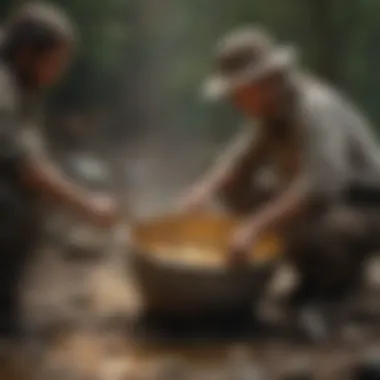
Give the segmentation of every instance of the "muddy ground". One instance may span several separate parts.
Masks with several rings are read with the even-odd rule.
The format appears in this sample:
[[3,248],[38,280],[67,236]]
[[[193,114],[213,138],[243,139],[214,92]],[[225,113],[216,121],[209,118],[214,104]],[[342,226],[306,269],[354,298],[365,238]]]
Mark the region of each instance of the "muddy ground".
[[[42,250],[39,258],[31,268],[24,289],[25,322],[31,334],[29,344],[3,346],[4,359],[0,366],[1,379],[52,379],[73,380],[194,379],[278,379],[290,370],[306,368],[314,374],[316,379],[348,379],[356,361],[368,352],[375,352],[380,343],[379,300],[377,281],[380,277],[380,263],[371,264],[370,287],[351,306],[352,319],[346,315],[342,316],[331,335],[324,340],[311,342],[296,329],[291,321],[281,322],[273,327],[256,322],[236,320],[220,326],[192,326],[191,330],[173,330],[162,324],[147,323],[141,316],[141,305],[138,293],[128,272],[120,263],[123,254],[120,250],[106,256],[82,256],[70,255],[47,246]],[[287,285],[283,281],[291,281],[292,276],[289,272],[276,286],[282,288]],[[359,318],[352,310],[367,311]],[[44,336],[43,340],[35,340],[35,336]],[[265,377],[258,377],[261,371]]]
[[[328,380],[349,379],[356,362],[363,356],[376,355],[380,362],[380,260],[368,265],[368,287],[345,308],[339,308],[333,330],[324,340],[310,341],[296,329],[293,319],[280,320],[275,310],[268,314],[276,319],[271,325],[250,321],[235,320],[220,326],[195,327],[184,332],[168,330],[167,326],[147,324],[141,317],[141,302],[125,262],[126,249],[122,239],[116,244],[109,244],[113,239],[100,242],[98,252],[79,250],[53,240],[44,242],[28,270],[22,293],[25,326],[29,336],[28,344],[5,343],[1,346],[0,379],[77,380],[179,380],[183,379],[196,380],[239,380],[280,379],[286,372],[297,369],[312,372],[315,379]],[[167,208],[179,189],[192,180],[173,177],[172,172],[177,168],[169,168],[156,159],[143,161],[138,157],[128,173],[134,184],[130,194],[138,194],[136,203],[141,215],[159,212]],[[291,273],[280,275],[272,293],[290,286],[294,279]],[[191,174],[193,178],[210,158],[205,155]],[[60,236],[66,239],[70,231],[58,227]],[[171,157],[164,157],[166,162],[171,161]]]

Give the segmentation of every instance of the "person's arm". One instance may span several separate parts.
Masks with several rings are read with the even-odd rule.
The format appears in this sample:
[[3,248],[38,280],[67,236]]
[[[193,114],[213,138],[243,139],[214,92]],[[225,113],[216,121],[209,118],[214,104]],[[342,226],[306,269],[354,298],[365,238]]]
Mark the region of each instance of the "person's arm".
[[1,170],[6,170],[10,172],[12,176],[16,177],[21,184],[34,190],[44,196],[67,207],[70,207],[80,212],[90,213],[92,198],[83,190],[64,177],[46,157],[41,146],[33,133],[23,131],[17,116],[17,108],[13,99],[5,97],[4,94],[0,98],[0,162],[4,165]]
[[38,137],[37,133],[32,130],[24,130],[19,137],[19,148],[22,159],[19,170],[20,179],[26,186],[31,188],[38,192],[48,200],[63,204],[65,206],[74,208],[80,210],[89,206],[89,193],[68,179],[50,160],[47,156]]
[[21,172],[21,178],[25,185],[30,187],[40,192],[42,196],[49,200],[80,210],[86,208],[89,204],[89,194],[80,187],[75,184],[64,177],[60,171],[45,157],[41,156],[26,156],[24,160]]
[[342,196],[347,177],[346,142],[342,133],[342,125],[339,125],[339,115],[327,99],[315,99],[312,103],[306,104],[299,117],[302,138],[300,155],[301,169],[299,173],[279,197],[265,206],[251,217],[252,224],[256,224],[256,230],[269,229],[280,227],[293,218],[300,216],[317,202],[330,202]]
[[233,141],[221,156],[217,160],[214,166],[205,176],[198,180],[192,190],[201,195],[204,199],[209,198],[230,182],[234,180],[235,176],[242,172],[245,172],[248,167],[253,170],[254,167],[259,165],[265,154],[266,146],[264,135],[258,131],[256,135],[250,126],[246,126],[246,130],[242,131]]
[[82,211],[89,210],[92,201],[83,190],[66,179],[49,161],[45,156],[41,147],[29,138],[29,142],[23,139],[24,133],[22,123],[19,116],[20,100],[19,94],[11,78],[5,70],[1,69],[0,72],[0,174],[4,176],[10,176],[18,181],[22,185],[30,187],[67,206],[72,206]]

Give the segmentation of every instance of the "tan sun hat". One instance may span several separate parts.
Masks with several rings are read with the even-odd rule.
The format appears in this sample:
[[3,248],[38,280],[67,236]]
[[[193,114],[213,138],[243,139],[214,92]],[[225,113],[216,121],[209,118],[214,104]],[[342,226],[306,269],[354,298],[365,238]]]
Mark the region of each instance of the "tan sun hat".
[[227,95],[240,86],[249,83],[253,83],[269,74],[276,72],[285,72],[291,69],[294,65],[296,61],[296,52],[293,46],[277,46],[272,39],[271,36],[261,29],[254,27],[245,27],[232,32],[227,35],[218,43],[216,51],[216,73],[207,79],[202,89],[202,95],[208,100],[216,100]]

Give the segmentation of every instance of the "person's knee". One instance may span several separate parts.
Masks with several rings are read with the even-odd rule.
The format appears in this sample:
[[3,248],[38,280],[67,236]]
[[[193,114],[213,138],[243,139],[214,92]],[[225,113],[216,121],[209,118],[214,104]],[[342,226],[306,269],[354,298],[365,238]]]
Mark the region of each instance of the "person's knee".
[[323,266],[324,267],[330,263],[342,264],[350,257],[357,256],[358,252],[366,251],[366,235],[365,226],[357,216],[349,210],[334,210],[327,212],[322,216],[311,221],[308,221],[303,224],[299,224],[299,227],[290,240],[289,249],[289,256],[302,266],[311,267]]
[[328,237],[334,238],[334,240],[339,237],[343,238],[354,239],[365,239],[366,233],[367,231],[365,219],[363,217],[359,212],[345,208],[336,208],[326,213],[321,219],[319,229]]

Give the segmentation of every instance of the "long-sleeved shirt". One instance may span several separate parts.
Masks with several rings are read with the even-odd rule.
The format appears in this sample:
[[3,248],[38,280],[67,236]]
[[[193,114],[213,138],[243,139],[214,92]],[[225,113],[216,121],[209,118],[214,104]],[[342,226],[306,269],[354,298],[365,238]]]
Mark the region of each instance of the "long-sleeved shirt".
[[23,128],[25,120],[23,117],[23,99],[22,92],[10,70],[4,65],[0,63],[0,244],[8,244],[14,239],[26,239],[26,236],[33,238],[31,231],[38,231],[37,225],[40,221],[38,207],[39,203],[35,193],[23,184],[23,169],[24,161],[32,152],[36,144],[28,137]]
[[[280,180],[284,189],[294,180],[301,177],[307,182],[309,193],[330,202],[340,201],[348,186],[353,183],[365,186],[374,184],[380,186],[380,151],[371,126],[358,109],[333,88],[305,75],[300,75],[293,78],[294,98],[282,116],[274,120],[261,120],[255,132],[248,127],[243,131],[220,158],[220,167],[234,166],[255,168],[264,163],[269,164]],[[248,171],[244,170],[242,174],[247,175]]]
[[302,148],[301,169],[310,182],[311,190],[329,198],[340,198],[350,185],[354,183],[365,187],[373,184],[378,186],[380,191],[380,150],[373,132],[373,128],[357,108],[341,94],[329,87],[314,80],[302,77],[297,84],[299,91],[299,101],[298,116],[301,122],[300,127],[301,142]]

